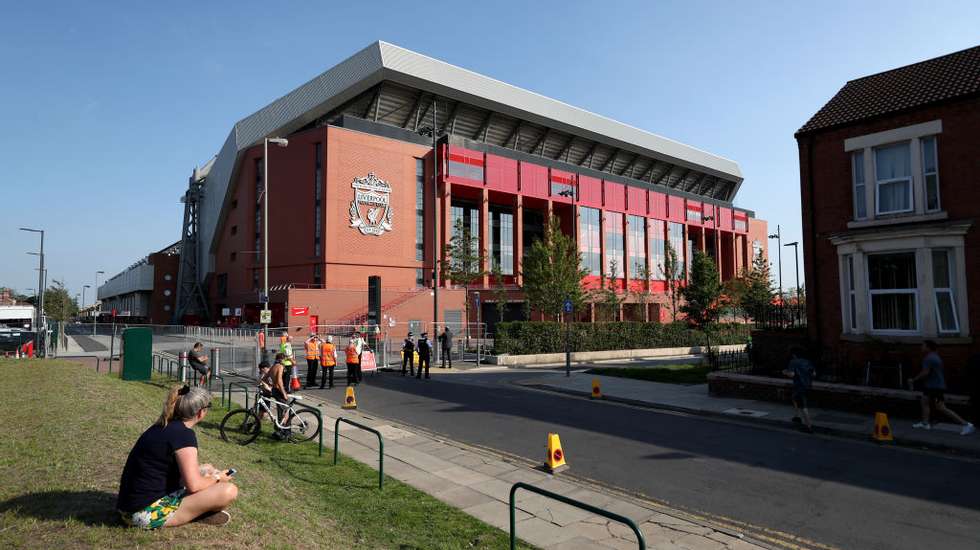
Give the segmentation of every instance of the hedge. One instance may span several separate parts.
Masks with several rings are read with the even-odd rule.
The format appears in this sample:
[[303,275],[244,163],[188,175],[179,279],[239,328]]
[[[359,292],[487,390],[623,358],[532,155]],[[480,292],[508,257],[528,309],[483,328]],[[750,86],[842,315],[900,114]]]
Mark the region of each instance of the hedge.
[[[704,345],[705,337],[703,332],[691,328],[683,322],[667,323],[621,322],[602,323],[570,323],[571,351],[598,351],[624,349],[640,349],[678,347],[690,347]],[[557,353],[565,351],[565,324],[551,321],[498,322],[494,339],[494,354],[526,354]],[[711,345],[745,344],[751,338],[749,325],[737,323],[722,323],[717,325],[711,334]]]

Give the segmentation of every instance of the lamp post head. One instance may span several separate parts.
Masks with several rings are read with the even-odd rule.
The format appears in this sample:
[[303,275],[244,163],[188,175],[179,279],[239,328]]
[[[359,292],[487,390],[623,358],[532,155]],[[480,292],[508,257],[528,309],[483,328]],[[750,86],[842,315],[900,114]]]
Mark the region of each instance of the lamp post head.
[[21,227],[19,230],[24,231],[40,233],[43,233],[43,230],[36,229],[30,228]]
[[779,235],[775,234],[769,234],[768,237],[770,239],[775,239],[780,237]]
[[570,189],[566,189],[564,190],[559,192],[558,195],[568,198],[573,198],[574,196],[574,190]]
[[783,245],[785,247],[791,246],[795,247],[798,245],[798,241],[794,241]]
[[288,140],[284,138],[268,138],[268,143],[273,143],[281,147],[287,147],[288,145]]

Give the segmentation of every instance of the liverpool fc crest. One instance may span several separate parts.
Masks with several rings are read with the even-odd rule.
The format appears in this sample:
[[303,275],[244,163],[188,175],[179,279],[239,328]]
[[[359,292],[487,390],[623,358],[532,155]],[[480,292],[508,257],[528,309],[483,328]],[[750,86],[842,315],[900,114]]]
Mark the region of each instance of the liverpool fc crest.
[[356,193],[350,205],[350,227],[357,228],[363,235],[382,235],[385,231],[392,231],[392,210],[390,206],[390,196],[391,188],[389,184],[379,178],[373,173],[369,173],[366,177],[353,179],[352,187]]

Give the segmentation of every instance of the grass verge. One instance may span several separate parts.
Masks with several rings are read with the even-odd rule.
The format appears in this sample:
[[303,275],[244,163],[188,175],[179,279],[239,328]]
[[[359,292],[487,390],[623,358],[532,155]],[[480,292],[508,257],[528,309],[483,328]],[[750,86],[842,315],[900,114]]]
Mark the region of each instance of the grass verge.
[[144,547],[197,548],[414,548],[502,548],[507,546],[507,534],[394,479],[386,479],[384,492],[377,489],[377,471],[347,458],[334,467],[329,452],[319,458],[315,443],[295,445],[273,441],[266,432],[252,445],[242,447],[221,441],[217,428],[223,413],[216,405],[207,419],[196,427],[202,462],[238,469],[239,500],[232,506],[233,522],[221,529],[198,525],[147,532],[122,527],[113,508],[122,467],[136,438],[157,417],[168,381],[125,382],[66,361],[0,361],[0,470],[0,540],[6,548],[135,548]]
[[676,364],[653,367],[641,368],[596,368],[588,370],[587,373],[592,374],[666,383],[683,384],[702,384],[707,382],[707,374],[711,372],[710,367],[692,364]]

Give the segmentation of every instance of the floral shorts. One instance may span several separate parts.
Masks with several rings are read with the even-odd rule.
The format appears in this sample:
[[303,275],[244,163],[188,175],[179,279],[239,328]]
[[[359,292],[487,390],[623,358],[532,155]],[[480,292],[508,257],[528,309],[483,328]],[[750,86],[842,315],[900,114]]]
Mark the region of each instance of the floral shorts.
[[185,489],[179,489],[157,500],[141,510],[131,514],[120,512],[123,522],[129,526],[150,530],[159,528],[163,526],[170,515],[176,512],[186,491]]

